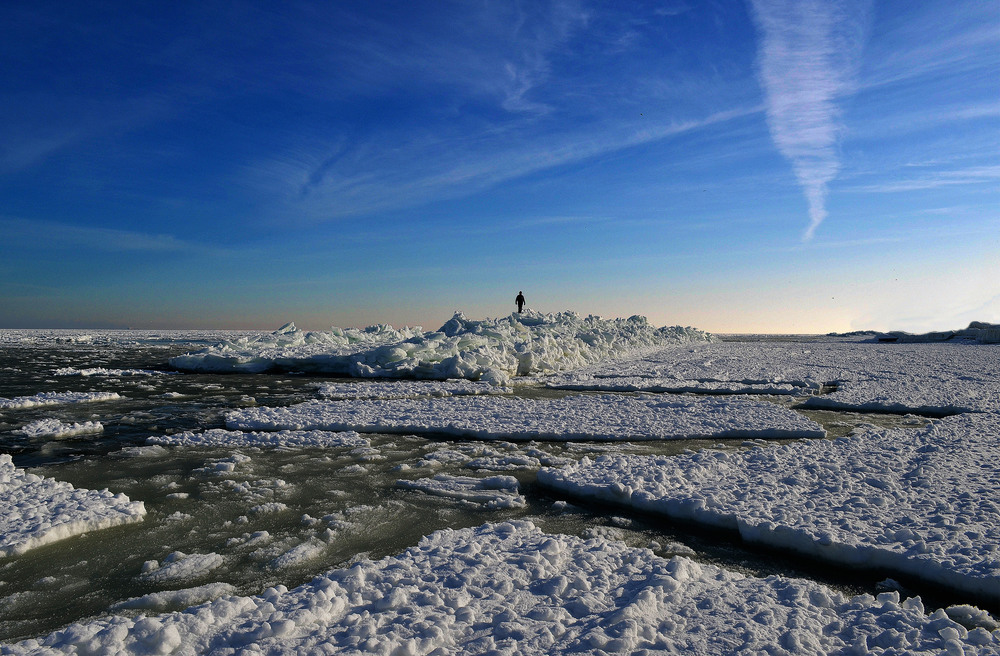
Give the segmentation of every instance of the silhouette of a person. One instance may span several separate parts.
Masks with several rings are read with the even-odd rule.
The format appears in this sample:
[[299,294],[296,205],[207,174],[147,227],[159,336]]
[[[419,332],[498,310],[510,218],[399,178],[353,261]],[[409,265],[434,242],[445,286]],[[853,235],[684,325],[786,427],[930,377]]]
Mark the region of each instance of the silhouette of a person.
[[517,305],[517,312],[520,313],[522,312],[522,309],[525,303],[525,299],[522,291],[519,291],[518,295],[516,296],[515,301]]

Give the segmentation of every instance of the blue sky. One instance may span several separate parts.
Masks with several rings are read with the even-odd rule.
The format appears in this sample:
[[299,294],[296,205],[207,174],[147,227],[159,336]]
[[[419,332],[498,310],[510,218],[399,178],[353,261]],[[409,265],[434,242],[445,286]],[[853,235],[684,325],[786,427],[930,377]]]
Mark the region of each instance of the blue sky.
[[862,329],[942,330],[1000,317],[1000,3],[977,1],[752,0],[748,2],[537,2],[98,3],[4,2],[0,15],[0,327],[275,328],[288,320],[309,328],[393,323],[437,328],[458,309],[474,317],[506,315],[520,289],[533,309],[610,316],[646,315],[657,325],[688,325],[719,332],[820,332]]

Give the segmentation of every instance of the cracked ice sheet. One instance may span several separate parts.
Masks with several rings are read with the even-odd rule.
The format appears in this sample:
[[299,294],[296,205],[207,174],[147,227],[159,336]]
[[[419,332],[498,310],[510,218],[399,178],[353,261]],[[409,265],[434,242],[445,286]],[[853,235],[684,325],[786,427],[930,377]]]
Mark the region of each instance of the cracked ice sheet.
[[322,383],[317,385],[317,392],[320,397],[331,399],[383,399],[429,397],[442,397],[466,395],[485,395],[510,393],[512,388],[500,387],[484,382],[461,380],[431,381],[380,381],[374,382],[352,382]]
[[806,386],[783,383],[761,383],[705,381],[687,381],[662,377],[652,378],[641,376],[621,376],[594,378],[566,376],[555,381],[546,382],[546,387],[553,389],[585,391],[667,393],[736,394],[796,395],[811,394],[816,390]]
[[259,407],[234,411],[226,415],[226,424],[230,429],[269,430],[353,430],[365,432],[449,435],[486,439],[529,440],[592,440],[617,441],[680,439],[696,437],[729,438],[768,438],[823,437],[826,433],[818,424],[790,410],[749,397],[703,398],[680,396],[655,396],[579,395],[556,399],[527,399],[519,397],[456,397],[444,399],[403,400],[314,401],[288,407],[274,408]]
[[594,461],[587,459],[561,469],[542,469],[537,476],[540,484],[579,497],[587,497],[686,520],[738,530],[744,539],[799,551],[813,557],[854,566],[887,568],[1000,602],[1000,414],[970,414],[938,420],[921,429],[871,430],[835,440],[813,440],[732,453],[709,451],[675,457],[601,456]]
[[142,502],[129,500],[125,495],[112,493],[106,490],[77,489],[68,483],[37,476],[14,466],[10,455],[0,455],[0,557],[22,554],[29,549],[54,542],[77,534],[141,520],[146,512]]
[[980,627],[970,630],[951,620],[943,609],[927,616],[918,598],[901,601],[897,592],[848,598],[817,583],[781,577],[753,578],[681,557],[665,560],[644,549],[633,549],[615,541],[545,534],[530,523],[519,521],[470,529],[437,531],[403,554],[330,572],[292,590],[279,585],[253,597],[225,597],[185,611],[149,617],[110,617],[73,625],[40,638],[1,647],[4,654],[100,652],[130,654],[178,650],[185,654],[226,653],[232,650],[279,655],[333,651],[344,654],[559,654],[603,652],[629,653],[756,654],[762,653],[859,654],[892,653],[922,654],[963,653],[967,656],[998,653],[1000,633]]
[[1000,412],[1000,347],[992,345],[945,343],[886,344],[828,337],[824,338],[802,338],[798,341],[764,341],[720,342],[668,347],[638,359],[586,367],[565,375],[545,379],[549,385],[577,384],[610,385],[617,381],[633,382],[629,378],[664,379],[663,385],[703,386],[710,392],[713,385],[735,383],[753,385],[788,384],[815,393],[825,383],[837,383],[836,392],[812,397],[805,402],[808,407],[939,414],[971,411]]
[[348,447],[353,448],[370,446],[370,441],[355,432],[303,431],[256,432],[233,431],[221,429],[212,429],[201,432],[185,432],[161,436],[152,436],[146,439],[148,444],[152,444],[197,447],[286,447],[290,448],[311,447]]

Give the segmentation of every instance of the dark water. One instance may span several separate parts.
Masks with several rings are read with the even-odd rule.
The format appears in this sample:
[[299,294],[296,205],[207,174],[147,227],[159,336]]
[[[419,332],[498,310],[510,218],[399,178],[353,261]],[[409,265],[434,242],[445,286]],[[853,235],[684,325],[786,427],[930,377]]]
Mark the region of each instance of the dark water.
[[[202,347],[204,339],[174,335],[134,339],[118,334],[83,343],[59,342],[52,335],[0,343],[0,397],[10,398],[50,391],[117,392],[121,400],[0,411],[0,453],[11,454],[16,466],[84,488],[108,489],[144,503],[148,514],[141,522],[73,537],[0,561],[0,640],[9,641],[48,632],[71,622],[109,613],[116,604],[152,593],[219,583],[229,584],[237,594],[255,594],[278,582],[292,588],[317,574],[360,557],[377,558],[402,551],[432,531],[514,519],[531,519],[545,531],[620,539],[632,546],[648,546],[663,555],[681,554],[755,575],[783,574],[817,579],[848,593],[875,592],[884,575],[811,565],[789,556],[748,547],[733,536],[589,505],[568,505],[535,485],[535,470],[483,471],[466,466],[474,457],[534,457],[554,461],[603,452],[674,454],[703,447],[744,449],[743,441],[678,441],[654,443],[504,443],[428,439],[412,436],[372,435],[370,449],[332,448],[319,449],[191,448],[145,446],[148,436],[224,427],[225,412],[252,405],[281,406],[316,398],[315,385],[328,379],[307,376],[179,374],[169,371],[168,357]],[[439,473],[465,476],[516,475],[527,505],[501,510],[397,488],[396,480],[429,477]],[[216,567],[167,581],[151,580],[141,575],[148,561],[164,562],[185,554],[218,554]],[[58,439],[24,437],[13,432],[37,419],[55,418],[67,424],[100,421],[104,432]],[[810,415],[836,436],[863,422],[896,425],[901,418],[814,411]],[[162,374],[141,376],[55,376],[62,367],[158,370]],[[177,609],[171,605],[114,609],[124,614]],[[557,392],[523,389],[524,396],[553,395]],[[795,400],[773,399],[788,406]]]

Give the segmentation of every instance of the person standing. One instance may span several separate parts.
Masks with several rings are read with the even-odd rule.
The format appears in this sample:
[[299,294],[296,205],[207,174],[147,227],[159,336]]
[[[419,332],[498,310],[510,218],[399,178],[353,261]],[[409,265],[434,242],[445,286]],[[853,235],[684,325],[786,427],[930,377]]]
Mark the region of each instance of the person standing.
[[518,295],[516,296],[515,301],[517,305],[517,312],[520,313],[522,312],[522,309],[525,303],[525,299],[522,291],[519,291]]

